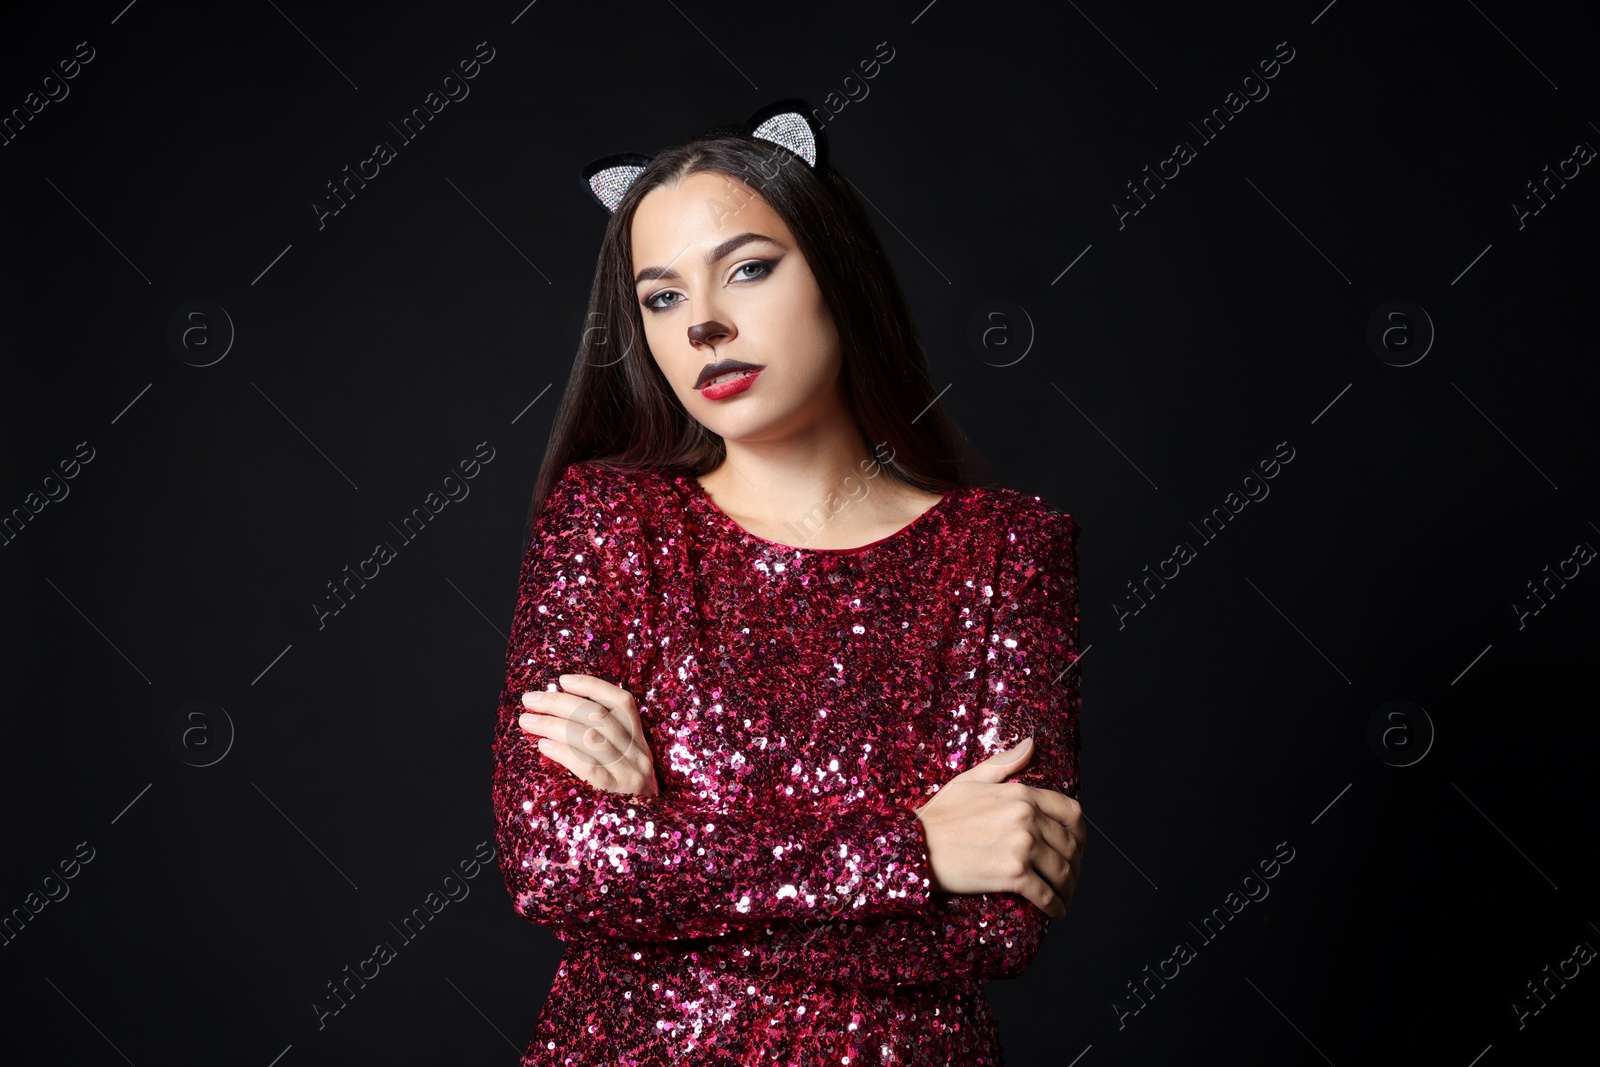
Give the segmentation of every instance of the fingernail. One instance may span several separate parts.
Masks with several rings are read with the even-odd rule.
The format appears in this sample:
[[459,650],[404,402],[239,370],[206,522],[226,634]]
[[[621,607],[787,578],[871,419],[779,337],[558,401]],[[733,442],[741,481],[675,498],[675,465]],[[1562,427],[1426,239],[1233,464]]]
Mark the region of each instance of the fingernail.
[[1031,735],[1025,738],[1014,746],[1005,752],[1009,755],[1020,754],[1024,748],[1032,743]]
[[542,692],[535,691],[530,693],[525,696],[525,700],[529,703],[534,704],[538,704],[542,698]]

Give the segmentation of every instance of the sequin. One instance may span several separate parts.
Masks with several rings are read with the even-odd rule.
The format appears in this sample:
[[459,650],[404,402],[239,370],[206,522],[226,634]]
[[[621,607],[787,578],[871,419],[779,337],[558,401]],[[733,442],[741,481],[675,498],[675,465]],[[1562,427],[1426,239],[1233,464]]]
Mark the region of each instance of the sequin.
[[[690,1063],[712,1067],[803,1064],[1000,1065],[1002,1045],[981,983],[1020,976],[1037,955],[1050,919],[1020,894],[953,895],[933,891],[917,809],[954,775],[1032,734],[1036,754],[1015,780],[1077,796],[1079,687],[1075,520],[1013,489],[960,486],[901,531],[860,548],[835,550],[785,546],[741,530],[688,474],[578,463],[552,489],[522,567],[494,746],[493,794],[502,871],[517,913],[560,937],[567,949],[521,1063],[526,1067]],[[521,692],[554,687],[560,673],[588,673],[627,688],[641,709],[662,793],[649,797],[600,792],[539,751],[518,724]]]
[[751,135],[780,145],[795,153],[814,167],[817,161],[816,139],[813,130],[801,114],[794,112],[785,112],[770,117],[751,130]]

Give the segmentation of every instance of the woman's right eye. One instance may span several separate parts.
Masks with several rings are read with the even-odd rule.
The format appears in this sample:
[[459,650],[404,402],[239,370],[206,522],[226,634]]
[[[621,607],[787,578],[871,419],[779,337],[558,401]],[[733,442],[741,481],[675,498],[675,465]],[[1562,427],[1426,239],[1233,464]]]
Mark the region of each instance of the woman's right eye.
[[672,291],[665,291],[650,298],[644,302],[644,306],[649,310],[653,312],[659,312],[667,310],[672,306],[682,301],[676,300],[672,301],[670,304],[663,306],[656,302],[667,296],[677,296],[682,295]]

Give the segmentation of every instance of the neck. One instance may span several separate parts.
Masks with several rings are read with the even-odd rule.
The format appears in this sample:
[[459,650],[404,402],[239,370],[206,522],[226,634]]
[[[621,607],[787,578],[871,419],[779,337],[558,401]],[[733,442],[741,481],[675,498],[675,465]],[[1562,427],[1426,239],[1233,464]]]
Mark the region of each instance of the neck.
[[797,513],[832,498],[861,496],[863,483],[878,484],[883,473],[853,420],[842,407],[822,421],[783,436],[761,441],[725,441],[726,457],[720,465],[701,479],[725,509],[753,516],[781,516]]

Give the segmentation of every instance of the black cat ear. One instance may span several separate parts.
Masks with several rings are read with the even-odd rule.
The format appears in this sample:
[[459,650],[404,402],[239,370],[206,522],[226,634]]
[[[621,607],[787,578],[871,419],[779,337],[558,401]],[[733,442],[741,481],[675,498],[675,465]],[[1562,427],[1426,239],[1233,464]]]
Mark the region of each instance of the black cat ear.
[[[748,118],[743,128],[745,134],[779,145],[803,160],[814,169],[826,165],[827,145],[822,127],[814,120],[809,102],[799,98],[790,98],[772,103],[758,110]],[[649,164],[651,157],[639,153],[625,152],[600,157],[588,163],[581,172],[584,188],[593,199],[610,213],[615,213],[628,189]]]
[[596,202],[610,213],[614,213],[629,188],[650,162],[650,157],[637,153],[616,153],[592,160],[583,169],[581,175],[585,189]]
[[810,103],[798,98],[791,98],[772,103],[758,110],[745,122],[744,133],[780,145],[798,156],[815,170],[826,163],[826,140],[822,127],[813,120]]

